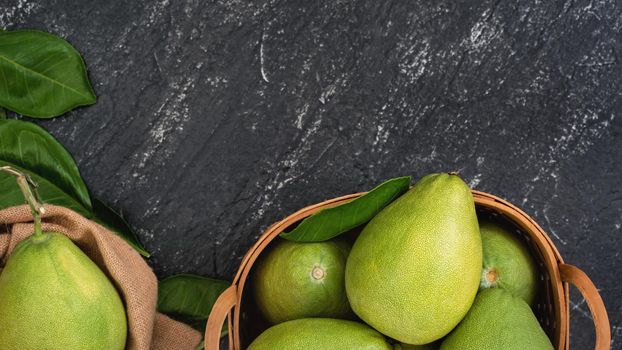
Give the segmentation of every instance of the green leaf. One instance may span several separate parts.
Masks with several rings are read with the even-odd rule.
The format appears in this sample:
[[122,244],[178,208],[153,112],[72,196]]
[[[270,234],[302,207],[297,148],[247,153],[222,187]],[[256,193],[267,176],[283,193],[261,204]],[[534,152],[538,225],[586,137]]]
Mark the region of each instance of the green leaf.
[[32,117],[43,118],[51,118],[62,114],[76,107],[96,103],[96,97],[89,81],[84,63],[80,55],[68,42],[54,35],[34,30],[0,32],[0,105],[15,112]]
[[[0,166],[9,165],[28,174],[38,186],[37,190],[43,202],[68,208],[107,227],[124,239],[143,256],[148,257],[149,253],[141,246],[137,237],[125,220],[102,202],[96,199],[92,202],[87,188],[71,155],[47,131],[32,123],[19,120],[8,119],[0,120]],[[17,205],[24,204],[24,198],[13,176],[0,172],[0,209]]]
[[[91,202],[87,188],[71,155],[49,134],[44,129],[34,124],[22,120],[0,120],[0,166],[10,165],[30,175],[35,182],[39,185],[38,190],[42,200],[47,203],[63,206],[71,209],[88,218],[92,216]],[[12,176],[7,174],[0,174],[0,188],[2,192],[0,199],[0,208],[24,204],[24,199]]]
[[337,236],[369,221],[387,205],[408,190],[411,180],[411,176],[396,178],[386,181],[373,189],[364,195],[346,203],[330,208],[322,210],[306,218],[296,227],[290,232],[281,233],[280,236],[288,240],[302,242],[312,242],[325,241]]
[[6,110],[5,110],[2,108],[0,108],[0,119],[7,119]]
[[138,238],[128,223],[123,217],[97,198],[93,198],[92,201],[94,216],[93,220],[115,232],[144,257],[150,257],[150,253],[142,246]]
[[[207,320],[214,304],[221,293],[230,286],[230,282],[188,274],[179,274],[167,278],[159,282],[158,291],[158,299],[157,308],[160,312],[192,321],[199,321],[198,324],[195,322],[189,322],[200,329],[204,329]],[[226,328],[223,329],[221,336],[226,334]]]

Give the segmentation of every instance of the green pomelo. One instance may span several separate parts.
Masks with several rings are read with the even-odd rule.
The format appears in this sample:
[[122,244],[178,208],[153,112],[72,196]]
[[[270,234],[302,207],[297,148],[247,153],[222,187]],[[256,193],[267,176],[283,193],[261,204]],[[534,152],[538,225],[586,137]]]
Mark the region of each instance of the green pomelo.
[[346,269],[346,291],[352,308],[361,319],[382,333],[401,342],[414,345],[431,343],[449,333],[460,321],[468,311],[477,293],[482,266],[482,246],[473,198],[469,188],[458,176],[443,173],[425,176],[410,190],[388,206],[369,222],[357,239],[348,258]]
[[353,315],[346,296],[344,278],[345,266],[350,249],[350,245],[341,239],[322,242],[310,243],[302,243],[287,241],[277,242],[272,250],[260,260],[253,277],[253,291],[256,302],[260,310],[267,320],[274,324],[295,319],[313,317],[351,318]]
[[366,325],[352,321],[324,318],[307,318],[288,321],[272,327],[265,331],[251,343],[247,350],[287,350],[291,349],[318,350],[336,349],[343,350],[392,350],[393,348],[382,334]]
[[535,299],[537,288],[537,269],[528,249],[520,239],[514,234],[495,223],[485,222],[480,225],[480,230],[482,238],[483,254],[483,267],[480,284],[480,290],[488,288],[502,288],[521,298],[531,305]]
[[58,233],[45,233],[40,236],[32,236],[18,245],[12,253],[0,276],[0,350],[32,350],[36,349],[57,350],[77,349],[86,350],[120,350],[125,348],[127,332],[127,324],[124,306],[115,288],[102,271],[67,237]]
[[444,340],[441,346],[440,350],[479,350],[483,349],[492,350],[552,350],[553,346],[532,312],[530,306],[521,299],[502,289],[496,288],[485,290],[479,293],[469,313],[453,332]]

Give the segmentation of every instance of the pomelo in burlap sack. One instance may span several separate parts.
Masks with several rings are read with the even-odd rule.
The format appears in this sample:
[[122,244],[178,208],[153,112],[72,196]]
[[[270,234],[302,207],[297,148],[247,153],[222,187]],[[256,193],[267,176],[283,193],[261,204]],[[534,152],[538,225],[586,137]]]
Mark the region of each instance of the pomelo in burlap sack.
[[71,349],[96,350],[100,349],[121,350],[125,348],[127,329],[126,315],[123,304],[115,288],[99,268],[70,240],[62,234],[51,232],[44,232],[32,236],[18,245],[12,253],[0,276],[0,349],[13,350],[38,349]]
[[[56,206],[46,205],[42,226],[43,231],[60,233],[70,239],[108,278],[122,299],[127,317],[127,339],[124,347],[129,350],[167,350],[171,349],[194,350],[201,340],[201,333],[156,311],[157,293],[157,280],[155,274],[140,255],[121,238],[102,226],[83,217],[71,210]],[[0,210],[0,268],[4,266],[20,242],[24,241],[34,232],[32,213],[27,205]],[[41,332],[45,332],[51,325],[43,323],[39,324]],[[43,291],[47,286],[42,284],[36,286]],[[67,302],[67,308],[71,308],[73,303]]]

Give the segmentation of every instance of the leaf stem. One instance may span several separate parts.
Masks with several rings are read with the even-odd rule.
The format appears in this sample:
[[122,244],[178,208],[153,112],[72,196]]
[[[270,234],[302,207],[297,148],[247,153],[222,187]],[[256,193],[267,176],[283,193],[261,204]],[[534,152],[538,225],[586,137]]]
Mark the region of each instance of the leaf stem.
[[34,237],[41,237],[43,234],[41,227],[41,215],[44,214],[45,210],[36,189],[37,185],[28,175],[9,166],[1,166],[0,171],[8,173],[16,177],[17,183],[21,191],[30,207],[34,220]]

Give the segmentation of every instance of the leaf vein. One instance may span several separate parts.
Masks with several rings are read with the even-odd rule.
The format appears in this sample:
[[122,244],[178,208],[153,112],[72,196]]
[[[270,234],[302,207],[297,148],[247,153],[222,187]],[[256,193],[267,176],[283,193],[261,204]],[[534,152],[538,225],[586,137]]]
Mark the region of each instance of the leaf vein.
[[[48,80],[57,85],[62,86],[80,96],[88,100],[92,99],[92,96],[85,95],[79,91],[59,81],[53,79],[47,76],[33,70],[14,61],[6,57],[7,56],[0,55],[0,59],[2,59],[15,66],[19,69],[20,67],[24,70],[29,72],[35,75],[40,76],[47,80]],[[25,77],[25,72],[24,75]]]

